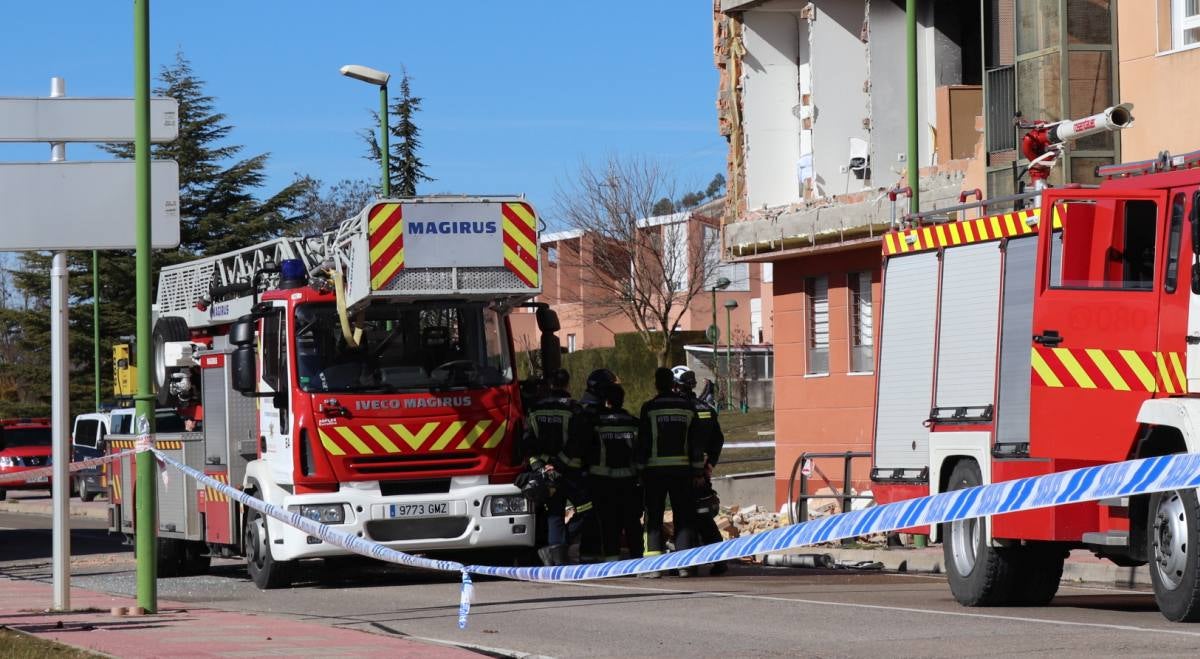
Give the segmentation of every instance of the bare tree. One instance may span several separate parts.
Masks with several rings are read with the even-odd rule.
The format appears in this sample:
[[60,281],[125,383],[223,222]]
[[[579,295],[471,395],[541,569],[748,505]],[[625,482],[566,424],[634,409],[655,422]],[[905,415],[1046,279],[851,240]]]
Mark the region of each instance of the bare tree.
[[583,163],[573,181],[559,189],[556,200],[561,219],[570,227],[581,232],[591,248],[579,268],[584,269],[577,301],[581,302],[585,320],[599,320],[623,314],[663,367],[669,365],[676,330],[693,300],[706,290],[719,264],[719,233],[712,218],[700,216],[695,207],[681,207],[677,201],[674,214],[655,217],[654,208],[663,199],[676,199],[676,183],[660,164],[648,159],[611,157],[600,167]]
[[352,180],[344,179],[328,186],[316,179],[309,176],[297,176],[297,180],[303,184],[304,191],[297,203],[297,208],[304,218],[298,225],[305,235],[318,234],[336,227],[343,221],[362,211],[376,196],[377,190],[374,185],[364,180]]

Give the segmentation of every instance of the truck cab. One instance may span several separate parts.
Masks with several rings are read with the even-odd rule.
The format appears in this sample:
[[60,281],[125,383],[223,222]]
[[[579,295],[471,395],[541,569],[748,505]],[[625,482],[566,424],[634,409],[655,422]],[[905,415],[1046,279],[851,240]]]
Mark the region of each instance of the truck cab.
[[[1170,453],[1200,450],[1200,375],[1200,152],[1098,169],[1102,185],[1047,189],[1031,196],[1031,207],[996,213],[992,200],[961,210],[958,218],[930,218],[884,236],[885,269],[872,475],[877,499],[887,502],[961,488]],[[1194,491],[1130,497],[1011,514],[920,529],[942,540],[953,593],[967,605],[1041,603],[1054,596],[1067,550],[1085,548],[1122,565],[1149,564],[1159,607],[1170,620],[1199,620],[1200,539]]]

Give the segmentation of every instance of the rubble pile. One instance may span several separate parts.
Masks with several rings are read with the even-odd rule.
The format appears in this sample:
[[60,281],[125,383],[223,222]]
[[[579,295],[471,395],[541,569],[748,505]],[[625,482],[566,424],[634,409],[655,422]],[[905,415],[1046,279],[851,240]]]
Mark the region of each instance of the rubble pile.
[[728,539],[751,535],[778,528],[785,525],[786,521],[778,514],[755,505],[744,507],[735,506],[728,508],[722,508],[721,513],[716,519],[717,526],[724,538]]

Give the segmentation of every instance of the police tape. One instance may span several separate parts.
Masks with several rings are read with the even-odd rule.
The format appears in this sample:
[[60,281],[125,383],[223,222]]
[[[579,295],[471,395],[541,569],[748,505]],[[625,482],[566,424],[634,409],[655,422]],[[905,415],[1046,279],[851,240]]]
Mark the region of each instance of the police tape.
[[1090,467],[963,489],[821,518],[754,535],[651,557],[601,563],[547,567],[505,567],[470,565],[413,556],[335,529],[262,501],[153,450],[160,461],[254,509],[351,552],[412,567],[462,573],[458,626],[465,628],[473,594],[472,574],[535,582],[565,582],[601,579],[684,568],[878,533],[994,515],[1200,486],[1200,454],[1177,454]]
[[250,495],[244,491],[217,480],[166,455],[157,449],[150,448],[159,461],[176,469],[199,482],[224,494],[250,508],[330,544],[360,555],[406,566],[431,570],[462,573],[459,627],[465,628],[471,599],[473,595],[473,585],[464,565],[454,561],[435,560],[411,555],[336,529]]
[[[28,482],[34,479],[47,478],[53,476],[54,466],[48,466],[32,469],[27,469],[9,474],[0,475],[0,483],[17,482]],[[68,463],[68,472],[73,473],[81,470],[111,462],[126,456],[133,455],[136,451],[131,450],[118,453]]]

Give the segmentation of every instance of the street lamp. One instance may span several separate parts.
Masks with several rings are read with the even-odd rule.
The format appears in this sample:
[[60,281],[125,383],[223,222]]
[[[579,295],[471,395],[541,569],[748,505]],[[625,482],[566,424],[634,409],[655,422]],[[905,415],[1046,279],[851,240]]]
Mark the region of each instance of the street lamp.
[[388,73],[360,65],[346,65],[339,68],[342,75],[378,86],[380,90],[381,168],[382,177],[381,188],[382,198],[390,197],[389,146],[389,129],[388,125],[387,84],[391,77]]
[[[719,383],[720,378],[719,375],[717,349],[718,351],[719,329],[717,322],[717,316],[716,291],[728,288],[731,284],[731,280],[725,277],[719,277],[711,288],[712,308],[712,321],[706,333],[708,339],[712,346],[714,375]],[[720,398],[713,397],[718,400]]]
[[732,383],[731,350],[732,337],[731,330],[731,314],[732,310],[738,307],[738,302],[732,299],[725,302],[724,306],[726,310],[726,373],[727,409],[732,409]]

